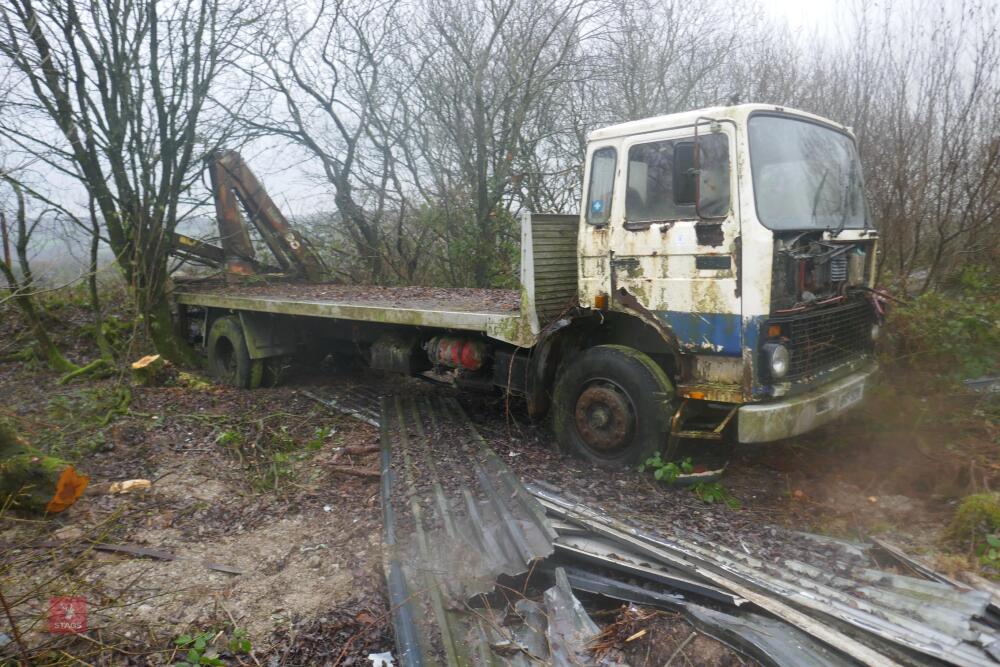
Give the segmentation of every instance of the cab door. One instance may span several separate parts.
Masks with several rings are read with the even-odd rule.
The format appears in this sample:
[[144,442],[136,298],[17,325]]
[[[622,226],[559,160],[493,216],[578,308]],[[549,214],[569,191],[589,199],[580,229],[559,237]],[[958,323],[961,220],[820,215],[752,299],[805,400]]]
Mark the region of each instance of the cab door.
[[618,167],[618,203],[608,236],[608,288],[615,306],[628,308],[633,299],[672,329],[682,346],[691,351],[739,355],[741,351],[740,302],[737,287],[737,249],[740,230],[731,195],[736,189],[730,162],[732,135],[728,124],[707,121],[695,127],[688,127],[631,137],[622,142]]
[[615,186],[619,179],[618,148],[617,143],[602,143],[589,146],[584,179],[585,187],[578,239],[578,257],[579,299],[581,306],[596,308],[608,305],[598,302],[601,296],[607,299],[611,289],[610,252],[611,224],[616,212],[620,215]]

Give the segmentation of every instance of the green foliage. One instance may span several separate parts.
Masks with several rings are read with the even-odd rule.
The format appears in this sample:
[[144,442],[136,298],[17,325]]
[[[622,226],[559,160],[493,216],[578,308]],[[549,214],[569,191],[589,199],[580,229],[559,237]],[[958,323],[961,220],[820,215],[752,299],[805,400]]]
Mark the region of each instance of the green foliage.
[[979,546],[978,553],[981,564],[996,570],[1000,570],[1000,536],[993,534],[986,534],[984,543]]
[[991,549],[995,549],[989,538],[1000,532],[1000,494],[992,493],[982,493],[967,496],[961,502],[948,528],[948,535],[950,539],[964,548],[988,556]]
[[252,645],[247,636],[247,631],[238,628],[234,630],[228,642],[229,650],[236,655],[243,654],[249,654],[252,649]]
[[643,472],[648,469],[653,471],[653,475],[656,480],[670,484],[674,483],[681,474],[690,474],[694,469],[691,457],[683,459],[679,464],[672,461],[664,461],[658,451],[654,456],[649,458],[639,466],[639,472]]
[[[690,457],[685,458],[678,463],[673,461],[665,461],[659,452],[638,466],[639,473],[651,469],[656,480],[667,484],[675,484],[681,475],[687,475],[694,472],[694,465]],[[723,485],[717,482],[699,482],[691,487],[692,492],[702,501],[709,504],[722,503],[733,509],[737,509],[741,506],[739,501],[728,492]]]
[[248,436],[237,428],[229,428],[218,433],[214,441],[229,450],[248,470],[248,479],[252,488],[256,491],[273,491],[278,489],[283,481],[293,475],[297,463],[309,458],[324,445],[328,438],[333,434],[333,430],[325,427],[315,429],[313,437],[301,444],[285,424],[276,429],[267,428],[256,436]]
[[90,309],[90,299],[87,286],[81,282],[48,292],[41,298],[45,310],[54,316],[58,316],[69,310],[75,310]]
[[699,499],[708,504],[723,503],[732,509],[739,509],[741,504],[723,485],[718,482],[700,482],[692,487],[692,491]]
[[307,451],[313,452],[317,451],[323,447],[329,437],[335,433],[335,429],[328,427],[320,427],[315,429],[313,437],[305,443],[305,447]]
[[456,192],[446,201],[426,205],[420,209],[416,223],[418,228],[431,228],[437,237],[446,240],[441,249],[442,255],[424,263],[427,284],[505,288],[517,288],[519,284],[518,270],[520,247],[519,220],[506,209],[497,208],[488,218],[477,223],[474,203],[468,193]]
[[174,642],[177,647],[187,651],[184,660],[175,663],[175,667],[193,667],[199,665],[207,665],[220,666],[226,664],[217,657],[207,655],[209,643],[214,636],[214,632],[203,632],[195,635],[181,635]]
[[36,343],[30,342],[18,351],[10,355],[6,360],[17,361],[23,362],[26,366],[26,370],[34,371],[39,369],[38,356],[36,352]]
[[[123,351],[129,340],[134,330],[134,323],[128,319],[109,314],[102,319],[102,329],[105,339],[117,354]],[[79,326],[79,333],[96,340],[96,326],[92,321]]]
[[225,430],[216,437],[215,442],[225,446],[240,446],[242,441],[242,437],[240,433],[234,430]]
[[963,269],[945,289],[926,292],[905,305],[897,305],[890,310],[888,328],[895,352],[907,363],[914,367],[955,380],[991,374],[1000,369],[1000,271],[991,267],[973,265]]
[[[179,649],[185,652],[183,660],[174,663],[174,667],[193,667],[201,665],[218,666],[227,664],[218,657],[218,652],[211,648],[218,633],[211,631],[206,631],[195,634],[184,634],[174,639],[174,645]],[[233,630],[226,643],[229,652],[234,655],[248,654],[253,650],[245,630],[237,628]]]
[[115,418],[126,413],[130,407],[132,396],[128,386],[84,388],[69,394],[60,394],[53,397],[48,406],[47,414],[49,422],[55,429],[43,440],[51,453],[75,462],[87,454],[100,449],[105,443],[102,429],[112,422]]

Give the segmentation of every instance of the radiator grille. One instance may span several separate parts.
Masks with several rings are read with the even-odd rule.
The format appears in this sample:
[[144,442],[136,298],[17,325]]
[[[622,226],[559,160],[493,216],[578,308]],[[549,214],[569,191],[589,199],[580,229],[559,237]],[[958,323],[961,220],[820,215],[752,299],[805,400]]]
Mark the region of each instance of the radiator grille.
[[[768,321],[768,325],[781,325],[783,336],[787,337],[785,344],[790,350],[790,370],[783,380],[794,381],[847,361],[872,350],[871,328],[875,321],[873,310],[867,300],[859,298],[843,304],[806,313],[774,318]],[[762,367],[767,369],[766,360]]]

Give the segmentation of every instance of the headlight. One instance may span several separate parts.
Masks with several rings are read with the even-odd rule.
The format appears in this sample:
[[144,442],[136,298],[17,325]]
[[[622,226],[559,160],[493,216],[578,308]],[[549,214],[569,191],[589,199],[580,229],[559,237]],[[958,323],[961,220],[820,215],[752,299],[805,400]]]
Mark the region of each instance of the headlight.
[[785,376],[789,370],[790,358],[790,354],[787,348],[783,345],[776,343],[769,343],[764,346],[771,378],[781,378]]
[[870,333],[872,341],[876,341],[880,334],[880,328],[878,324],[873,324]]

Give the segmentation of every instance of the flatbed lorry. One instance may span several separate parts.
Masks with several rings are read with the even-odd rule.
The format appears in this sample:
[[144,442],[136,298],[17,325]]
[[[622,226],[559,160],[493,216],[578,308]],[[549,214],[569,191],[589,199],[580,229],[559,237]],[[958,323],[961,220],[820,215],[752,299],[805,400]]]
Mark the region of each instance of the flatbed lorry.
[[[177,282],[174,294],[183,328],[207,351],[210,368],[221,379],[249,389],[260,384],[273,360],[295,355],[314,359],[346,350],[359,351],[374,369],[410,374],[448,368],[459,385],[496,388],[524,397],[530,415],[549,415],[561,447],[599,464],[631,465],[657,453],[670,460],[687,451],[778,440],[801,434],[829,422],[863,400],[876,368],[873,353],[881,315],[873,285],[877,240],[864,197],[859,157],[851,128],[811,114],[777,106],[748,104],[704,109],[625,123],[594,131],[588,137],[581,211],[578,215],[524,214],[521,220],[520,290],[348,286],[322,282],[322,264],[303,237],[290,226],[237,155],[224,152],[209,162],[223,247],[178,236],[177,252],[221,268],[226,280]],[[281,265],[270,268],[257,259],[238,203]]]

